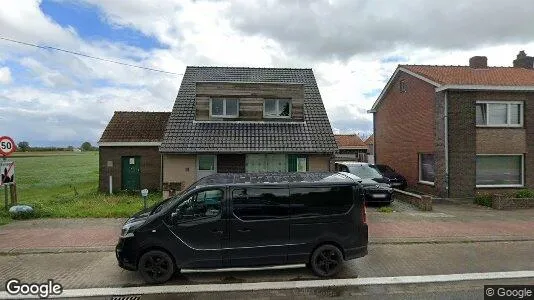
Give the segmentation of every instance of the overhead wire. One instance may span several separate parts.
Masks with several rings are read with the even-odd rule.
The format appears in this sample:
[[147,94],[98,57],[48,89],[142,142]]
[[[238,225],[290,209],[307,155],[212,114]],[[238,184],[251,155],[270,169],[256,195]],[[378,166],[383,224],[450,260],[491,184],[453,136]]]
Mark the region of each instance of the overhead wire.
[[83,53],[65,49],[49,46],[43,45],[39,45],[22,41],[12,39],[0,36],[0,40],[3,40],[24,45],[41,49],[58,51],[70,54],[92,59],[125,66],[157,72],[174,75],[183,75],[183,73],[179,73],[162,70],[138,65],[131,64],[109,59],[90,55]]

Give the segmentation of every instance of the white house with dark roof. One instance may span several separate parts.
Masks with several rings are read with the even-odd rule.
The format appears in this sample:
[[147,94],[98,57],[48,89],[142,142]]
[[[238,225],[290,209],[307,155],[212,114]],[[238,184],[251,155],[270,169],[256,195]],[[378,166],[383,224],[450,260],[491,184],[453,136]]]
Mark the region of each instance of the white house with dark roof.
[[198,179],[213,173],[327,171],[331,169],[332,158],[338,149],[312,69],[258,68],[217,67],[187,67],[173,109],[166,127],[160,149],[163,164],[162,177],[164,197],[186,187]]

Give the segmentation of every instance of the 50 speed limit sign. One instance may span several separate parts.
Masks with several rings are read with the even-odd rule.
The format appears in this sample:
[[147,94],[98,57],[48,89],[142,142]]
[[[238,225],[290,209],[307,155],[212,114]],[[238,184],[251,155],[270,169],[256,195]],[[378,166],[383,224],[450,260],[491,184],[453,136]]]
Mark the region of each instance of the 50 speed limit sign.
[[12,138],[5,136],[1,136],[0,139],[0,155],[3,156],[8,156],[13,153],[16,149],[16,147],[15,143]]

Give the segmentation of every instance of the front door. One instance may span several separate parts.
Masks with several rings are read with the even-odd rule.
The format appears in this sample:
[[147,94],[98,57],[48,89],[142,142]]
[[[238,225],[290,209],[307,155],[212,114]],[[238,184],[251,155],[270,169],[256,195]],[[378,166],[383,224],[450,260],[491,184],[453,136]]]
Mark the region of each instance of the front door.
[[253,187],[248,188],[237,188],[232,191],[229,250],[230,264],[235,267],[240,266],[269,265],[282,264],[286,263],[289,238],[289,189],[285,188]]
[[122,174],[121,179],[122,177],[121,188],[124,190],[128,190],[135,191],[140,190],[140,156],[126,156],[122,158]]
[[171,216],[167,225],[177,239],[179,246],[182,249],[178,257],[184,261],[178,262],[181,267],[211,268],[221,267],[223,262],[223,244],[228,234],[227,227],[227,220],[222,217],[225,204],[223,189],[213,188],[193,193],[178,204],[171,211]]
[[215,155],[198,155],[197,158],[197,179],[200,179],[209,175],[217,173],[217,156]]

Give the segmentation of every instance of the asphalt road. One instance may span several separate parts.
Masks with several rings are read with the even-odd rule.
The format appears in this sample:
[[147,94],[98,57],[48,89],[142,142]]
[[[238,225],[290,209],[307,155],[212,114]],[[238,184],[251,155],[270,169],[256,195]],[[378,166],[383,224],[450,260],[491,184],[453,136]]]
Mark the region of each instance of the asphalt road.
[[[534,271],[534,261],[533,257],[534,241],[516,242],[448,243],[404,244],[370,244],[369,255],[363,258],[347,262],[337,278],[356,278],[470,273],[508,271]],[[45,282],[50,278],[63,285],[64,289],[72,289],[102,287],[123,287],[144,285],[138,273],[123,270],[117,267],[113,252],[92,252],[86,253],[41,254],[8,255],[0,256],[0,282],[5,282],[11,278],[17,278],[24,282]],[[312,298],[339,298],[359,296],[364,297],[386,299],[473,299],[482,297],[482,281],[463,281],[459,283],[362,286],[347,288],[309,288],[298,290],[285,290],[252,292],[205,294],[179,294],[172,297],[193,299],[220,298],[260,298],[279,297]],[[282,269],[284,270],[204,272],[185,273],[178,275],[169,282],[170,285],[241,283],[310,280],[317,279],[305,268]],[[509,283],[519,282],[534,284],[534,278],[505,281]],[[141,299],[158,299],[162,296],[145,296]],[[0,289],[5,290],[3,283]]]

